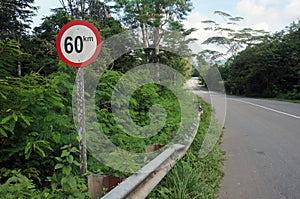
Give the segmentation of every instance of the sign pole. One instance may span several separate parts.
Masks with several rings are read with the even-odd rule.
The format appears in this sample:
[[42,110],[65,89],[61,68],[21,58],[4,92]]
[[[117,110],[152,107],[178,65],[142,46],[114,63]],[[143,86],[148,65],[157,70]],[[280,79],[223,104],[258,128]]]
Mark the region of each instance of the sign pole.
[[99,32],[95,26],[86,21],[82,20],[75,20],[66,24],[59,32],[57,36],[56,43],[56,47],[58,54],[62,61],[71,66],[78,68],[76,83],[77,89],[77,116],[78,132],[80,139],[79,147],[80,151],[80,168],[81,176],[87,172],[87,154],[86,137],[85,114],[85,99],[84,76],[84,71],[82,67],[91,64],[98,56],[100,52],[101,46],[101,37]]
[[81,175],[82,175],[87,172],[87,155],[86,140],[86,136],[85,117],[85,107],[84,80],[84,70],[82,67],[78,69],[77,84],[77,97],[78,117],[78,133],[80,137],[79,149],[80,151],[80,171]]

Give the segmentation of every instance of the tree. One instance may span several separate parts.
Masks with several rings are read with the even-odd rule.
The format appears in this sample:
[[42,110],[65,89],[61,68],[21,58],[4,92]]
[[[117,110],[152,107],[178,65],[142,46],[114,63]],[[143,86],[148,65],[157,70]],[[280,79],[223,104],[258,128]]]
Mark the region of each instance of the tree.
[[[25,36],[27,34],[27,30],[30,28],[30,24],[32,21],[32,17],[36,14],[34,13],[37,9],[38,8],[32,5],[34,1],[35,0],[1,0],[0,3],[0,14],[1,18],[0,23],[0,39],[3,39],[8,38],[13,39],[18,42],[17,43],[19,47],[19,52],[21,52],[20,47],[21,49],[22,36]],[[19,60],[17,65],[18,75],[21,76],[22,72],[21,63]]]
[[25,66],[24,73],[29,73],[32,71],[47,75],[57,71],[57,65],[59,61],[56,50],[55,45],[57,35],[60,29],[67,23],[75,18],[62,9],[54,9],[53,14],[44,18],[42,24],[39,26],[34,28],[33,35],[29,37],[25,43],[24,41],[24,46],[26,46],[27,52],[31,55],[30,59],[25,60],[25,64],[31,68]]
[[30,23],[32,22],[32,18],[35,14],[37,7],[33,6],[34,0],[1,0],[0,5],[0,14],[1,18],[0,25],[0,38],[4,38],[7,37],[15,39],[27,33],[26,31],[30,28]]
[[244,19],[241,17],[234,17],[227,13],[220,11],[213,12],[223,18],[223,22],[219,23],[212,20],[206,20],[201,22],[208,25],[205,30],[213,31],[217,33],[217,36],[212,36],[205,40],[202,44],[211,45],[209,44],[217,45],[222,50],[209,50],[207,49],[201,52],[201,53],[206,59],[211,61],[217,63],[221,60],[225,60],[232,56],[236,56],[238,52],[244,48],[261,42],[265,40],[268,33],[262,30],[256,30],[249,28],[245,28],[241,29],[239,26],[239,22]]
[[[165,29],[172,28],[172,26],[176,20],[179,25],[185,17],[191,10],[191,1],[167,0],[168,1],[153,0],[155,1],[139,0],[129,0],[131,1],[118,0],[116,6],[119,13],[125,13],[120,16],[123,22],[128,26],[132,28],[140,28],[141,30],[144,44],[147,48],[149,47],[155,49],[153,54],[158,55],[160,51],[159,46],[161,39],[163,33],[161,31]],[[150,38],[154,38],[153,39],[152,43]]]
[[[189,29],[185,29],[182,22],[191,10],[191,1],[170,0],[164,1],[129,0],[131,1],[117,0],[115,7],[114,12],[119,13],[119,18],[124,26],[133,29],[136,33],[138,39],[140,36],[145,48],[140,50],[135,50],[126,55],[124,55],[118,60],[114,66],[114,69],[119,69],[124,72],[132,67],[143,64],[151,63],[162,64],[166,64],[172,67],[184,75],[187,75],[191,73],[191,61],[188,57],[192,55],[188,45],[194,39],[189,39],[188,37],[195,29],[193,28]],[[172,49],[172,52],[168,52],[163,49]],[[124,67],[124,62],[131,63]],[[178,54],[183,55],[178,59]],[[160,73],[158,69],[157,73],[158,77]],[[181,54],[185,51],[185,55]]]
[[107,3],[96,0],[59,0],[61,4],[64,11],[65,11],[76,18],[81,18],[83,19],[89,16],[95,21],[98,21],[99,24],[101,24],[110,17],[110,8],[105,4]]

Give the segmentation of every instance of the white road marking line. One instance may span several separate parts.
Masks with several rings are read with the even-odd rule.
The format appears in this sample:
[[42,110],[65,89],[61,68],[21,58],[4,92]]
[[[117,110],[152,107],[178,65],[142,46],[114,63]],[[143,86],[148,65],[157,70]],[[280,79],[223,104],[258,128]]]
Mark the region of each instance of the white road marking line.
[[298,116],[288,113],[284,112],[274,109],[266,107],[261,105],[255,104],[250,102],[237,99],[230,98],[226,98],[229,99],[237,101],[251,105],[262,108],[266,110],[272,111],[278,113],[291,117],[295,118],[300,120],[300,116]]

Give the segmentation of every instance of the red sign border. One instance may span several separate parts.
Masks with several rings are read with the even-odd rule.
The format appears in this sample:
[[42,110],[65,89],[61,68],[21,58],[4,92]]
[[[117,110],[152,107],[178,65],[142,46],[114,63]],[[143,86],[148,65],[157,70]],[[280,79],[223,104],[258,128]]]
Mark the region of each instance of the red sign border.
[[[92,24],[84,20],[73,20],[62,27],[57,36],[56,41],[56,49],[59,56],[61,60],[67,64],[67,65],[78,68],[89,65],[90,64],[97,58],[100,52],[102,42],[100,34],[96,27]],[[82,25],[87,27],[92,30],[96,37],[97,43],[96,51],[94,53],[90,59],[84,62],[80,63],[76,63],[69,60],[63,55],[62,50],[60,46],[61,40],[64,33],[71,27],[75,26],[77,25]]]

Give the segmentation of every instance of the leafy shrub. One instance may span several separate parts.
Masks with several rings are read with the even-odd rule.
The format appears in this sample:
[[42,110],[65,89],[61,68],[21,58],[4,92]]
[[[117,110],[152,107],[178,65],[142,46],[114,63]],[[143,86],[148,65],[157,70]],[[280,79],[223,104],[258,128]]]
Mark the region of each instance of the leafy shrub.
[[41,198],[39,192],[36,188],[32,181],[22,174],[21,175],[20,170],[13,170],[8,173],[12,176],[8,178],[4,184],[0,184],[0,190],[1,194],[0,198],[7,199],[12,199],[19,198],[17,199],[36,198]]
[[60,156],[55,158],[58,162],[55,166],[55,172],[52,177],[48,177],[51,187],[51,191],[45,188],[44,192],[49,193],[48,198],[66,198],[70,199],[85,198],[89,198],[89,194],[87,191],[86,179],[79,177],[79,169],[78,169],[80,165],[78,161],[74,158],[79,156],[79,152],[77,148],[73,147],[70,145],[65,146],[61,147],[62,152]]
[[29,178],[34,180],[37,184],[44,184],[46,176],[52,175],[56,161],[54,158],[59,152],[62,145],[69,143],[77,144],[75,126],[71,124],[73,120],[70,101],[67,101],[68,93],[63,93],[66,89],[66,85],[70,85],[70,77],[66,74],[59,73],[55,75],[47,77],[43,77],[37,74],[32,74],[22,77],[7,77],[0,80],[0,89],[3,95],[0,98],[0,134],[1,138],[0,153],[5,155],[0,155],[0,164],[7,165],[7,169],[13,169],[17,168],[22,170],[22,172],[31,168],[35,169],[38,176],[34,175],[26,174]]

